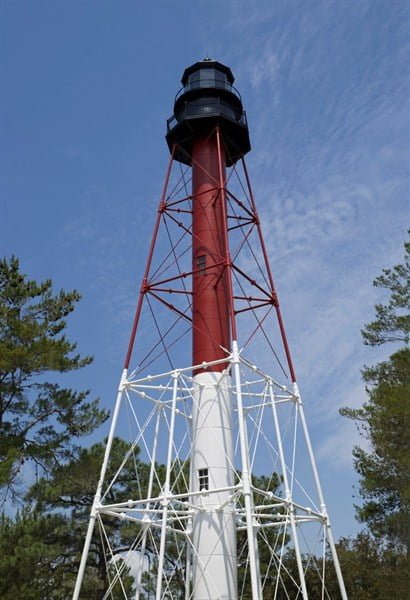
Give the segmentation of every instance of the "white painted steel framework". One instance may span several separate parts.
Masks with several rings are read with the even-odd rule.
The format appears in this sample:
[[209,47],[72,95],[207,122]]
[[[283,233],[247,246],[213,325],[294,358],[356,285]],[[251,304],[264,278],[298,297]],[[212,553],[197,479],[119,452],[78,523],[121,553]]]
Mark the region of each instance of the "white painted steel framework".
[[[341,597],[347,599],[303,412],[303,404],[296,385],[290,388],[277,382],[243,357],[234,342],[229,361],[230,367],[214,381],[215,397],[222,384],[229,396],[233,412],[232,453],[215,434],[209,443],[209,454],[216,453],[230,465],[233,479],[220,485],[210,482],[199,490],[193,457],[192,424],[193,414],[203,411],[198,402],[195,365],[138,379],[125,371],[122,375],[99,484],[91,514],[87,538],[73,600],[78,600],[95,523],[105,544],[110,580],[103,599],[129,598],[124,581],[125,574],[134,578],[133,598],[175,599],[212,598],[216,600],[242,598],[262,599],[269,588],[269,598],[308,598],[306,578],[316,578],[322,588],[322,598],[336,597],[327,586],[327,568],[335,568]],[[228,559],[213,560],[212,554],[226,541],[225,529],[233,524],[238,541],[238,572],[233,573],[231,582],[234,586],[238,575],[238,593],[230,593],[220,589],[218,569],[233,568]],[[133,429],[132,440],[120,463],[106,476],[119,416],[124,410]],[[212,588],[205,597],[191,586],[193,555],[202,570],[210,569],[214,579]],[[217,536],[202,539],[208,549],[204,553],[193,533],[193,523],[199,519],[203,521],[210,517],[220,522]],[[110,492],[120,485],[124,472],[134,474],[134,496],[117,502],[110,502]],[[298,474],[297,446],[301,442],[305,447],[314,485],[311,490],[304,489],[301,477],[306,480],[307,463]],[[123,529],[129,547],[118,554],[115,540]],[[261,454],[264,458],[262,470],[270,475],[261,477],[254,474]],[[325,549],[330,551],[332,560],[326,557]],[[159,456],[160,446],[167,450]],[[212,372],[212,363],[205,366]]]

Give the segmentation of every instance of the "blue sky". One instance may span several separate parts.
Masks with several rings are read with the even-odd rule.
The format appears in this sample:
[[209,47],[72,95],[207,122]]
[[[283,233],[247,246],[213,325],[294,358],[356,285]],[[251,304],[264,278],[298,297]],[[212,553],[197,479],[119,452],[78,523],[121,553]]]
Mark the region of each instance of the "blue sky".
[[[337,414],[341,405],[358,406],[366,399],[359,369],[385,356],[392,348],[377,350],[363,347],[359,329],[372,318],[372,307],[380,298],[371,281],[382,269],[401,261],[409,211],[409,9],[406,0],[206,1],[13,1],[1,0],[1,148],[0,255],[17,254],[25,272],[36,279],[53,278],[56,288],[78,288],[84,297],[70,323],[70,336],[78,341],[81,352],[95,355],[93,366],[71,378],[72,385],[90,387],[106,406],[112,406],[129,334],[130,325],[168,155],[164,138],[165,128],[184,68],[207,54],[231,67],[247,111],[252,147],[248,163],[320,469],[326,498],[337,538],[357,530],[352,503],[356,481],[350,452],[357,439],[354,426]],[[94,439],[106,435],[106,427]]]

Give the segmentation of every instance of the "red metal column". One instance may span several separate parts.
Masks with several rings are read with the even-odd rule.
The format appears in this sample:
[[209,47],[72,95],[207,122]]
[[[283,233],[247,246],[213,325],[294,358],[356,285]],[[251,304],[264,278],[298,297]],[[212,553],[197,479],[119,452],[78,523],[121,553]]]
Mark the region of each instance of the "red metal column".
[[[218,151],[217,137],[214,133],[206,139],[200,139],[194,143],[192,155],[193,221],[192,229],[193,237],[192,243],[193,275],[193,365],[224,358],[230,350],[230,304],[228,280],[226,237],[225,230],[227,226],[224,207],[224,189],[221,184],[219,159],[221,158],[224,183],[226,162],[223,147]],[[222,371],[226,365],[222,363],[212,367],[212,371]]]
[[288,364],[291,379],[292,383],[296,383],[296,375],[290,351],[284,324],[279,303],[278,296],[276,292],[272,273],[265,244],[260,222],[256,207],[249,176],[244,158],[242,158],[242,162],[252,207],[254,214],[262,251],[264,257],[265,267],[268,275],[271,291],[276,301],[274,304],[276,312],[283,345]]
[[137,304],[126,355],[124,364],[124,368],[128,369],[134,346],[136,334],[141,313],[143,301],[145,296],[149,273],[151,266],[154,250],[157,239],[161,219],[164,211],[166,190],[167,190],[170,176],[174,159],[174,154],[175,148],[173,148],[171,154],[163,186],[161,197],[154,227],[153,237],[152,238],[143,278]]

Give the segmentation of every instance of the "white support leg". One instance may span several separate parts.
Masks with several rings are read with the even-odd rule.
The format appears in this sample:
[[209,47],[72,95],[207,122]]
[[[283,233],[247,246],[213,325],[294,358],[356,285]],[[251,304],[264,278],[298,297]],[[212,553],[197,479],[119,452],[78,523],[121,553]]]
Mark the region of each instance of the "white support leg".
[[333,560],[342,600],[348,600],[343,578],[330,524],[325,503],[316,463],[310,438],[304,413],[303,406],[297,384],[294,382],[294,394],[298,397],[299,411],[303,431],[313,474],[318,496],[319,498],[321,511],[326,521],[326,527],[329,544]]
[[245,506],[249,555],[252,595],[252,600],[260,600],[262,597],[260,572],[258,558],[258,549],[256,531],[254,526],[253,503],[253,495],[251,487],[251,481],[249,459],[249,453],[244,412],[242,398],[241,382],[239,360],[239,355],[237,342],[233,340],[233,357],[234,381],[238,411],[239,431],[241,453],[242,471],[242,482]]
[[269,390],[274,422],[280,460],[286,500],[288,504],[291,527],[292,537],[294,545],[299,576],[302,595],[304,600],[308,600],[308,596],[307,591],[303,566],[301,556],[296,526],[293,502],[289,485],[287,473],[286,463],[284,455],[282,440],[276,404],[272,387],[272,383],[269,383]]
[[127,370],[124,368],[121,378],[117,396],[112,420],[109,433],[99,480],[90,515],[90,519],[81,558],[80,566],[77,576],[75,588],[73,594],[72,600],[78,600],[83,580],[87,560],[93,532],[97,513],[97,509],[100,503],[102,490],[114,436],[120,408],[123,394],[124,386],[127,379]]
[[168,508],[169,503],[170,483],[172,460],[172,455],[174,439],[174,434],[176,410],[176,403],[178,391],[178,383],[179,375],[176,371],[173,375],[173,389],[171,413],[167,458],[165,483],[163,493],[164,498],[162,502],[163,507],[161,533],[158,570],[156,592],[156,600],[161,600],[162,592],[162,583],[164,563],[165,554]]
[[191,596],[191,540],[188,536],[187,543],[186,558],[185,565],[186,563],[185,582],[185,600],[190,600]]
[[[154,442],[151,459],[150,471],[147,492],[147,499],[151,499],[154,476],[156,457],[158,442],[158,438],[160,419],[160,410],[158,407],[155,428]],[[136,591],[135,600],[139,600],[140,596],[142,576],[144,569],[145,553],[146,549],[147,527],[143,534],[143,538],[140,552],[138,569],[136,579]],[[150,504],[148,501],[146,508],[150,509]]]

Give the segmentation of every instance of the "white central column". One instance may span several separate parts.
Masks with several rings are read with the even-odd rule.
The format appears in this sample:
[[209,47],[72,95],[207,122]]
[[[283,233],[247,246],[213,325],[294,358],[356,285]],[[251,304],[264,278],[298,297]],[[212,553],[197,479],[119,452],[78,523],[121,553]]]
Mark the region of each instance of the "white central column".
[[[226,374],[218,372],[203,372],[194,376],[194,399],[192,415],[192,433],[193,447],[191,459],[191,488],[193,492],[202,492],[192,500],[198,510],[193,517],[192,550],[192,573],[193,577],[192,596],[193,600],[237,600],[237,566],[235,517],[232,504],[227,501],[233,491],[225,488],[232,488],[234,484],[232,430],[232,410],[229,389],[230,378]],[[224,487],[224,491],[213,491]]]

